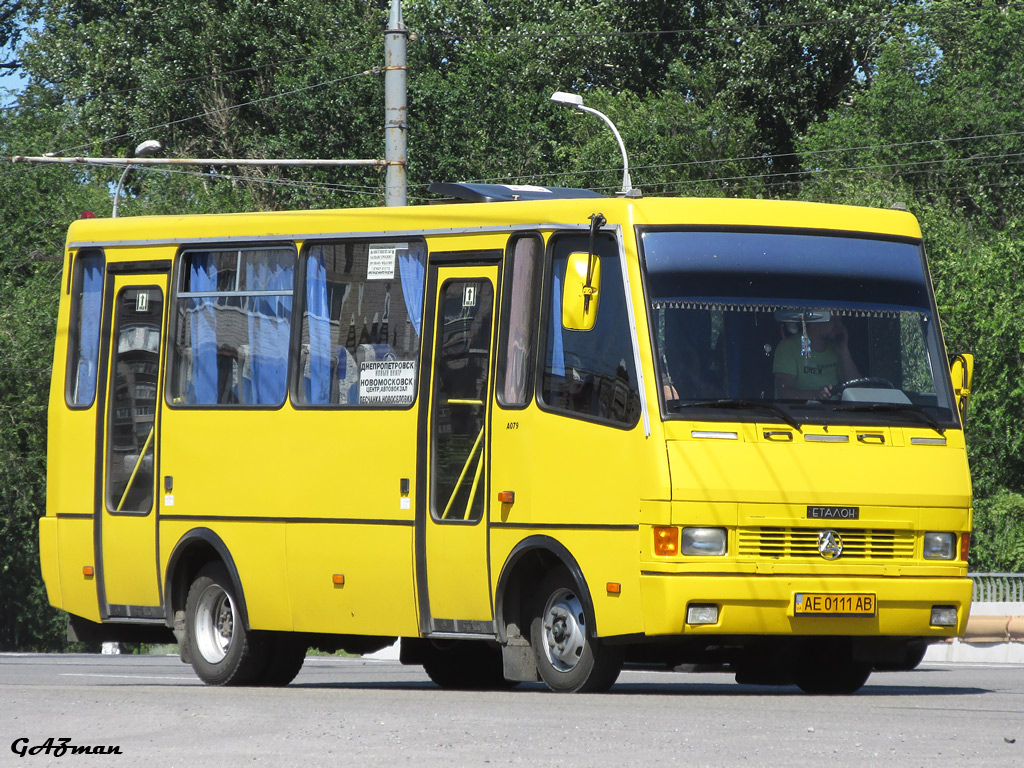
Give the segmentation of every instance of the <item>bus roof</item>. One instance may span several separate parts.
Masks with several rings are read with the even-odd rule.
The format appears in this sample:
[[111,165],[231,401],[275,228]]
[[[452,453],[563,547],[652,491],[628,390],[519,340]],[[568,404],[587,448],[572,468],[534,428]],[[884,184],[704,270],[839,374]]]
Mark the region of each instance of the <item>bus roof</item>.
[[218,240],[317,239],[347,235],[386,236],[453,234],[458,232],[533,229],[585,228],[592,213],[601,212],[610,226],[674,226],[686,228],[778,228],[833,231],[918,239],[922,235],[916,217],[905,211],[793,201],[710,198],[609,198],[593,195],[587,196],[439,205],[237,213],[78,219],[69,226],[68,248],[92,246],[138,246]]

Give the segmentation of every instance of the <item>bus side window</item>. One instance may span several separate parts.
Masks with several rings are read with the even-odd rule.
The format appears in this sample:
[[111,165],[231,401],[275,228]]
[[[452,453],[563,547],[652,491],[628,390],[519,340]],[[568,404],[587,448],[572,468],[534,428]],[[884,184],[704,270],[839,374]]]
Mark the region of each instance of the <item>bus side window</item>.
[[289,345],[296,255],[294,248],[220,249],[185,251],[179,260],[173,363],[169,394],[172,403],[176,405],[255,406],[281,406],[286,396]]
[[542,402],[552,409],[621,426],[634,426],[640,414],[640,398],[628,320],[627,306],[617,248],[614,239],[606,236],[597,239],[596,247],[601,263],[602,280],[600,305],[594,328],[584,331],[569,330],[562,326],[562,287],[569,253],[576,251],[587,252],[589,245],[587,235],[565,235],[552,238],[553,252],[546,284],[546,323],[547,339],[544,352],[544,366],[540,391]]
[[505,275],[503,281],[501,305],[501,327],[498,349],[496,392],[498,401],[504,407],[523,407],[532,400],[533,390],[537,319],[539,300],[539,281],[543,259],[543,241],[537,234],[513,237],[507,252]]
[[73,301],[69,331],[69,349],[66,380],[66,401],[69,407],[89,407],[95,399],[105,262],[102,250],[82,250],[74,261]]
[[380,407],[408,407],[415,400],[423,306],[426,253],[424,242],[348,242],[310,244],[302,253],[303,285],[299,293],[302,309],[299,357],[293,382],[293,401],[302,406]]

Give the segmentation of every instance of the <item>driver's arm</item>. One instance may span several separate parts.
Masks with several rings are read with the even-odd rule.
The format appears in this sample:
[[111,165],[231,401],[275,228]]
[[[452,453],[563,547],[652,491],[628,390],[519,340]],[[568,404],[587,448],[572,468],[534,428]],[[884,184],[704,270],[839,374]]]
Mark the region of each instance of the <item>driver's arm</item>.
[[848,333],[845,327],[838,318],[833,318],[831,322],[832,331],[829,337],[837,352],[839,364],[840,382],[846,382],[862,377],[853,359],[848,347]]
[[830,397],[833,386],[825,386],[819,389],[801,389],[797,387],[795,375],[776,371],[775,376],[776,394],[779,399],[806,400],[823,400]]

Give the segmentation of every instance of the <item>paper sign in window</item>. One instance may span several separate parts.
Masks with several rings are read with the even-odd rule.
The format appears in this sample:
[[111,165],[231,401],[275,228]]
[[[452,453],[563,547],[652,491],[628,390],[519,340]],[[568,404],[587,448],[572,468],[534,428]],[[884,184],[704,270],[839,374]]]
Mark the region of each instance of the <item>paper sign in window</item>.
[[359,395],[359,404],[384,405],[407,405],[413,402],[415,396],[416,376],[416,361],[397,360],[364,362],[360,364]]
[[395,276],[396,255],[397,249],[395,245],[371,245],[368,250],[367,280],[393,280]]

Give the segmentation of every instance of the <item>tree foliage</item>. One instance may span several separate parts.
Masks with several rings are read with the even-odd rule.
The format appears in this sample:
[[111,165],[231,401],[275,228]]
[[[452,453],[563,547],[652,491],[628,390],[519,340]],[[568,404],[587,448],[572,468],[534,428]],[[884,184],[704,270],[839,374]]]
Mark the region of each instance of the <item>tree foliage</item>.
[[[1019,545],[1024,518],[1024,283],[1024,128],[1024,10],[1016,5],[966,5],[955,0],[809,0],[800,4],[761,0],[655,2],[651,0],[404,0],[404,20],[410,31],[408,120],[410,201],[423,202],[429,181],[484,180],[583,186],[611,193],[621,185],[619,154],[612,134],[597,120],[549,103],[553,90],[574,90],[616,122],[629,148],[633,182],[647,194],[786,197],[886,207],[903,202],[922,220],[947,346],[977,356],[968,438],[977,501],[974,569],[1021,568]],[[29,80],[16,109],[0,112],[3,154],[128,155],[142,139],[159,139],[169,156],[379,158],[383,153],[383,32],[389,16],[387,0],[198,0],[188,3],[126,3],[119,0],[0,0],[0,64],[17,61]],[[35,522],[44,502],[45,401],[63,234],[69,221],[85,209],[107,216],[119,168],[0,167],[6,224],[0,231],[0,396],[0,647],[59,647],[58,623],[46,609],[35,562]],[[383,174],[366,168],[209,169],[133,170],[122,206],[123,215],[380,204]]]
[[[70,211],[82,211],[108,195],[107,190],[70,180],[63,170],[22,166],[0,167],[0,196],[4,201],[4,226],[0,228],[0,650],[62,648],[64,625],[57,613],[46,609],[46,599],[38,566],[37,520],[45,504],[46,412],[57,304],[61,285],[61,255]],[[0,144],[4,153],[19,154],[54,131],[52,114],[19,110],[3,117]]]

